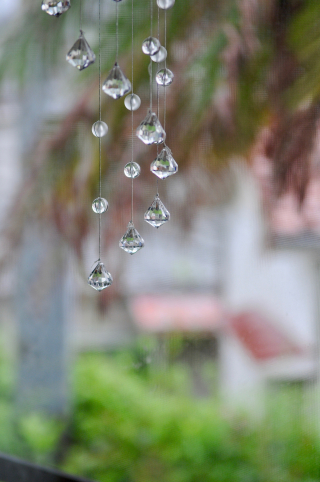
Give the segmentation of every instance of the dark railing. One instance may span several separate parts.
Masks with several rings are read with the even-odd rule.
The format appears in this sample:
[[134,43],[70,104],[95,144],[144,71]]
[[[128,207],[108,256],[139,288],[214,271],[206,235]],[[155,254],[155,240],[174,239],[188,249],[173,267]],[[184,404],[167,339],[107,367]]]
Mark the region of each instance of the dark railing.
[[0,454],[0,482],[91,482],[86,479],[80,478],[66,474],[65,473],[28,463],[15,458]]

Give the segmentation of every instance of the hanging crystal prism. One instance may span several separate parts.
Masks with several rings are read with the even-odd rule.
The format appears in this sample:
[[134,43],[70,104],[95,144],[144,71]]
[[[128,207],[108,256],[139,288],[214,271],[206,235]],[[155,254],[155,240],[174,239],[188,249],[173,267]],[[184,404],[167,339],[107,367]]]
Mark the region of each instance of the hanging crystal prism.
[[141,171],[140,165],[138,163],[134,162],[130,162],[126,164],[124,168],[124,173],[126,177],[134,179],[136,178],[140,175]]
[[159,52],[161,45],[158,39],[150,36],[143,41],[142,46],[142,50],[146,55],[150,55],[150,56],[154,55],[158,52]]
[[105,198],[99,197],[95,199],[92,204],[92,210],[97,214],[101,214],[107,211],[109,207],[108,201]]
[[85,38],[82,30],[80,30],[80,34],[79,38],[72,47],[68,53],[66,59],[71,65],[75,67],[80,71],[86,68],[94,62],[96,57]]
[[144,215],[144,220],[149,223],[152,227],[158,228],[165,223],[170,220],[170,214],[160,199],[159,194],[156,195],[151,205]]
[[102,90],[108,95],[116,99],[117,99],[130,92],[131,88],[131,84],[128,78],[124,74],[119,66],[117,62],[116,62],[102,86]]
[[157,156],[155,160],[151,163],[150,168],[151,172],[161,179],[164,179],[174,174],[178,171],[178,166],[177,162],[173,159],[172,153],[169,147],[165,146],[162,150]]
[[169,85],[173,82],[174,76],[173,72],[169,69],[165,68],[160,70],[159,70],[156,75],[156,81],[158,85],[167,86]]
[[145,119],[141,122],[136,131],[136,136],[146,144],[160,144],[164,142],[166,137],[166,134],[156,114],[151,112],[151,110],[149,110],[147,115]]
[[93,288],[98,291],[101,291],[111,285],[113,281],[112,275],[107,271],[103,263],[99,260],[92,272],[90,274],[88,278],[88,284]]
[[142,248],[144,247],[144,241],[143,239],[135,228],[133,223],[131,220],[128,224],[126,233],[124,235],[119,242],[119,247],[125,251],[130,254],[134,254]]
[[66,12],[71,6],[70,0],[43,0],[42,5],[41,7],[43,11],[49,14],[49,15],[58,17],[62,14]]

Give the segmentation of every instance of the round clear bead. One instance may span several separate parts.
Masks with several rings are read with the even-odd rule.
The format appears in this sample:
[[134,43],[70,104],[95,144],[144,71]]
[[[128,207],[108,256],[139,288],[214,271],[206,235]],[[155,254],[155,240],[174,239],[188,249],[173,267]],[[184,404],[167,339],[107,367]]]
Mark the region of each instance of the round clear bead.
[[96,121],[92,126],[92,132],[94,136],[99,138],[103,137],[107,134],[108,130],[108,127],[106,123],[102,121]]
[[156,81],[158,85],[166,86],[170,85],[173,81],[174,77],[174,75],[172,71],[166,68],[158,71],[156,75]]
[[92,204],[92,209],[95,213],[100,214],[101,214],[107,211],[109,207],[107,200],[101,197],[99,197],[95,199]]
[[145,39],[142,44],[142,50],[146,55],[150,55],[151,56],[156,54],[160,49],[161,45],[158,39],[154,37],[149,37]]
[[124,103],[126,108],[131,111],[135,111],[136,110],[140,107],[141,103],[141,100],[139,96],[135,94],[129,94],[125,99]]
[[124,173],[126,177],[131,178],[136,178],[140,175],[141,169],[139,164],[135,162],[129,163],[127,163],[124,168]]
[[156,62],[157,63],[163,62],[167,57],[167,49],[166,51],[165,47],[161,46],[158,53],[155,54],[150,57],[152,61]]
[[159,8],[167,10],[168,9],[172,8],[175,3],[175,0],[157,0],[157,4]]

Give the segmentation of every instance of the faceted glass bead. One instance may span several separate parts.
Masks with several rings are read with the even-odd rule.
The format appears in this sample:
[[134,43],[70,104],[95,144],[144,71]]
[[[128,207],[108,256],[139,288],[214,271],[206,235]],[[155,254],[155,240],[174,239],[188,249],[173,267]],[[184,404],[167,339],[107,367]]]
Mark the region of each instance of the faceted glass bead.
[[50,15],[58,17],[69,9],[71,5],[70,0],[43,0],[41,9]]
[[95,213],[100,214],[101,214],[107,211],[109,207],[107,200],[101,197],[99,197],[95,199],[92,204],[92,209]]
[[154,37],[149,37],[145,39],[142,44],[142,49],[143,53],[144,53],[151,56],[156,54],[159,50],[161,46],[161,45],[158,39]]
[[177,162],[173,158],[171,150],[166,146],[151,164],[150,169],[155,175],[161,179],[164,179],[174,174],[178,171],[178,166]]
[[115,63],[107,78],[103,84],[102,89],[106,94],[116,99],[117,99],[130,92],[131,88],[131,84],[127,77],[126,77],[117,63]]
[[127,163],[124,168],[124,173],[126,177],[131,178],[136,178],[140,175],[141,169],[139,164],[135,162],[129,163]]
[[124,103],[126,108],[131,111],[135,111],[139,108],[141,104],[141,100],[139,96],[135,94],[129,94],[125,99]]
[[88,278],[88,284],[93,288],[98,291],[102,291],[104,289],[108,287],[113,283],[113,279],[111,274],[107,271],[104,265],[101,261],[98,261],[98,263],[90,274]]
[[108,130],[108,127],[106,123],[102,121],[96,121],[92,126],[92,132],[94,136],[99,138],[103,137],[107,134]]
[[143,239],[135,228],[133,223],[131,220],[128,224],[126,233],[124,235],[119,242],[119,247],[125,251],[130,254],[134,254],[142,248],[144,247],[144,241]]
[[167,49],[166,51],[165,47],[161,46],[158,52],[155,54],[151,56],[150,55],[151,60],[157,63],[163,62],[167,57]]
[[80,71],[86,68],[95,61],[95,55],[85,38],[82,31],[80,29],[80,34],[79,38],[75,43],[67,54],[66,59],[72,66],[76,67]]
[[170,85],[173,81],[174,77],[174,75],[172,71],[166,68],[158,71],[156,75],[156,81],[158,85],[166,86]]
[[175,4],[175,0],[157,0],[157,4],[159,8],[164,9],[170,9]]
[[170,214],[160,199],[158,193],[154,199],[151,205],[144,215],[145,221],[149,223],[152,227],[158,228],[165,223],[170,220]]
[[137,137],[141,140],[146,144],[160,144],[164,142],[166,137],[166,134],[156,114],[149,110],[146,117],[137,128],[136,133]]

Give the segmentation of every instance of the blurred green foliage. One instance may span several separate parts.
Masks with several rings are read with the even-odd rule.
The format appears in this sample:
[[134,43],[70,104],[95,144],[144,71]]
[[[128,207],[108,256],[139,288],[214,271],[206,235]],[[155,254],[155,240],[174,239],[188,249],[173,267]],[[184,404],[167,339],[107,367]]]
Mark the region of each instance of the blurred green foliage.
[[[101,482],[197,482],[201,480],[208,482],[298,482],[315,482],[320,480],[320,442],[319,431],[306,409],[308,405],[304,389],[300,386],[286,385],[273,391],[268,404],[267,413],[264,419],[251,418],[243,412],[236,414],[227,409],[213,392],[208,398],[196,398],[190,394],[190,372],[186,364],[179,363],[169,366],[149,360],[150,350],[135,349],[117,354],[85,354],[80,356],[75,366],[74,389],[74,401],[69,422],[50,419],[43,414],[17,415],[12,404],[12,392],[3,381],[7,378],[4,358],[0,364],[0,384],[2,388],[0,396],[0,451],[17,455],[44,464],[56,464],[59,452],[59,464],[65,470]],[[205,373],[213,369],[213,365],[205,364]]]

